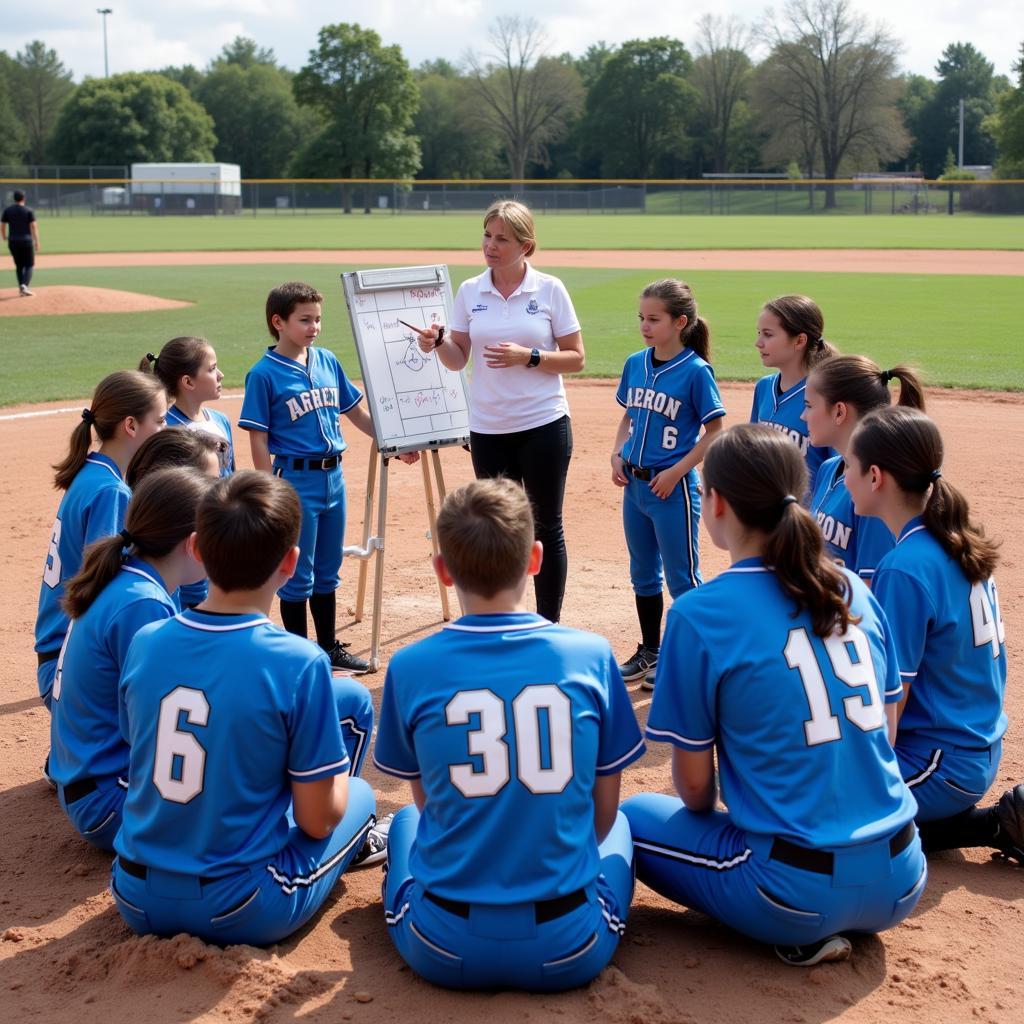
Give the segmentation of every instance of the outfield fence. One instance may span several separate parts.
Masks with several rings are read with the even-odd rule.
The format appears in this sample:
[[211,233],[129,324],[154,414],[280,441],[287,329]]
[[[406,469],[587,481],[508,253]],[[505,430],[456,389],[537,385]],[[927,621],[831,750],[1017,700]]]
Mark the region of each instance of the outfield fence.
[[0,191],[6,204],[15,188],[27,192],[29,205],[50,216],[151,216],[218,215],[287,216],[357,212],[432,216],[482,212],[494,199],[515,196],[540,214],[787,215],[915,216],[965,213],[1024,214],[1024,180],[935,181],[914,177],[863,177],[837,180],[735,179],[668,180],[546,179],[417,180],[397,179],[243,179],[232,195],[210,180],[133,181],[126,168],[48,168],[24,169],[0,167]]

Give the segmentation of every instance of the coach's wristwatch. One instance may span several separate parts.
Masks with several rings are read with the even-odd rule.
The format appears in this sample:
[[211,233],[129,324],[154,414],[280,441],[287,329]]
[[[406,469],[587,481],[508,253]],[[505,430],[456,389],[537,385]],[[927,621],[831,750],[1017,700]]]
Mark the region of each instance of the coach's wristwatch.
[[533,348],[529,359],[526,365],[528,367],[535,367],[540,364],[541,358],[540,350],[537,348]]

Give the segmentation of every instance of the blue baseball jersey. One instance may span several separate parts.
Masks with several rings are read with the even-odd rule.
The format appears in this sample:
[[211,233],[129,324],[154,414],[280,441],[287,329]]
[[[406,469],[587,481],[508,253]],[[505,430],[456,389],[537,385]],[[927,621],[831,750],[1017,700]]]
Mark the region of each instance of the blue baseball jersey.
[[65,582],[80,572],[85,547],[95,541],[118,533],[122,528],[131,493],[117,465],[107,456],[92,452],[67,489],[59,505],[44,566],[35,630],[35,651],[42,653],[53,652],[60,648],[70,620],[61,606]]
[[[810,614],[797,608],[774,574],[757,558],[741,560],[713,580],[677,598],[668,615],[646,736],[693,752],[717,748],[722,795],[734,824],[743,831],[783,837],[813,848],[843,847],[890,835],[915,816],[916,805],[902,778],[888,737],[884,704],[899,701],[902,691],[893,640],[883,613],[865,584],[848,572],[852,612],[861,622],[823,640],[814,634]],[[756,609],[756,615],[737,615],[737,609]]]
[[218,410],[202,408],[200,420],[192,420],[175,405],[170,405],[166,418],[167,425],[171,427],[180,427],[209,434],[218,440],[226,442],[226,450],[218,454],[221,477],[229,476],[236,470],[231,425],[227,416]]
[[556,625],[530,612],[464,616],[430,637],[397,652],[389,663],[373,760],[382,771],[405,779],[420,779],[427,797],[410,862],[413,877],[427,890],[449,898],[481,903],[506,904],[563,896],[593,882],[600,871],[594,824],[593,789],[597,775],[618,773],[643,753],[644,745],[624,684],[607,641],[592,634]]
[[894,548],[895,539],[885,523],[879,518],[855,514],[853,500],[844,482],[845,464],[842,456],[837,455],[822,463],[817,476],[810,504],[810,510],[820,526],[828,554],[838,563],[855,572],[870,583],[880,559]]
[[790,438],[798,447],[805,460],[808,470],[808,490],[813,489],[818,470],[824,461],[836,454],[830,447],[810,445],[807,424],[801,417],[804,407],[806,377],[785,391],[781,390],[781,374],[777,372],[761,378],[755,386],[750,419],[750,423],[764,423]]
[[142,626],[174,616],[176,609],[158,572],[140,558],[129,558],[84,614],[70,622],[58,663],[52,694],[51,747],[49,766],[51,778],[62,785],[88,779],[127,775],[129,750],[119,730],[118,683],[130,644]]
[[883,558],[875,574],[873,589],[891,624],[903,683],[910,690],[899,724],[897,741],[917,739],[934,746],[986,747],[998,741],[1006,731],[1007,718],[1003,708],[1007,671],[1005,633],[994,580],[971,585],[959,564],[946,553],[918,516],[903,528],[894,550]]
[[648,348],[630,355],[626,360],[615,398],[631,418],[631,429],[621,453],[623,459],[632,465],[658,470],[674,465],[698,442],[702,425],[726,414],[711,366],[689,348],[656,368],[653,362],[653,350]]
[[272,346],[248,373],[239,424],[242,429],[266,432],[271,454],[301,457],[327,457],[340,454],[347,446],[342,435],[339,416],[354,407],[362,398],[361,392],[352,385],[334,354],[326,349],[314,346],[307,349],[307,365],[279,355]]
[[350,762],[343,742],[327,655],[311,642],[284,631],[260,615],[220,615],[187,610],[174,618],[142,628],[129,649],[119,688],[121,733],[130,747],[129,786],[115,849],[130,860],[163,870],[200,876],[218,876],[273,855],[288,843],[291,781],[309,782],[348,772]]

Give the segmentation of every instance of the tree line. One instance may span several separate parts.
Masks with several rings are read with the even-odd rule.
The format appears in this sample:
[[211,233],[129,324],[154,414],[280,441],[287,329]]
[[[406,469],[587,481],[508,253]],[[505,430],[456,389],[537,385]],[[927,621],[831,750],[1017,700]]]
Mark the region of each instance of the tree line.
[[0,164],[121,165],[138,161],[220,161],[238,163],[247,178],[301,177],[540,178],[694,178],[706,173],[786,173],[792,177],[840,177],[867,170],[919,171],[929,178],[955,176],[960,100],[964,101],[964,163],[994,164],[1000,177],[1024,177],[1024,42],[1011,81],[969,42],[951,42],[938,58],[934,77],[899,73],[899,43],[843,0],[791,0],[756,30],[734,18],[706,16],[699,21],[690,49],[680,40],[665,36],[590,46],[583,54],[557,53],[539,22],[518,16],[497,18],[481,51],[467,51],[457,63],[438,58],[411,68],[398,45],[385,45],[376,31],[345,23],[323,26],[304,66],[295,73],[254,40],[239,36],[203,69],[188,65],[74,81],[71,71],[43,41],[34,41],[12,57],[0,50]]

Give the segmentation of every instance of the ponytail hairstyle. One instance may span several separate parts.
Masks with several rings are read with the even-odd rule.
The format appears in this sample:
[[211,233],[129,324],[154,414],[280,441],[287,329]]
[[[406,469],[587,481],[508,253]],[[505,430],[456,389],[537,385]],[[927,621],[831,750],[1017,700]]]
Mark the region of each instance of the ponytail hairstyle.
[[925,407],[923,387],[915,371],[903,364],[884,371],[871,359],[862,355],[835,355],[817,365],[810,375],[812,384],[830,406],[842,402],[854,408],[861,417],[876,409],[889,406],[893,400],[888,384],[893,379],[899,380],[900,388],[897,405],[923,411]]
[[796,338],[800,334],[804,334],[807,340],[803,355],[802,365],[806,374],[824,360],[837,354],[837,349],[824,338],[824,319],[821,309],[815,301],[807,296],[795,294],[781,296],[766,302],[762,309],[773,314],[778,318],[784,332],[791,338]]
[[764,424],[740,424],[725,430],[709,444],[702,467],[705,491],[713,489],[726,500],[741,523],[766,535],[763,557],[786,592],[794,599],[798,610],[806,610],[811,618],[815,635],[823,638],[835,632],[843,633],[856,618],[850,615],[848,581],[825,553],[821,530],[809,512],[799,503],[798,496],[805,493],[808,486],[806,461],[788,438]]
[[971,585],[990,579],[998,560],[997,544],[985,537],[983,528],[971,522],[968,501],[958,489],[944,479],[941,470],[944,452],[941,435],[935,423],[921,411],[895,407],[875,411],[858,424],[851,438],[851,449],[864,470],[873,465],[890,474],[901,491],[927,497],[923,513],[924,525],[951,558],[958,563]]
[[190,336],[182,336],[171,339],[163,346],[157,356],[149,353],[141,360],[138,369],[142,372],[154,374],[159,379],[170,396],[175,397],[179,390],[182,377],[187,376],[193,377],[198,374],[207,353],[212,350],[210,344],[205,338]]
[[155,471],[141,483],[129,502],[124,529],[118,534],[95,542],[87,548],[80,572],[66,584],[62,605],[72,619],[83,615],[118,573],[127,552],[144,559],[163,558],[194,531],[198,506],[204,494],[215,481],[191,469],[177,467]]
[[89,408],[83,409],[80,423],[72,430],[68,454],[55,466],[55,488],[66,490],[82,467],[90,450],[93,429],[100,443],[113,439],[118,425],[129,416],[141,420],[154,407],[158,396],[166,390],[160,380],[137,371],[124,370],[111,373],[97,385]]
[[148,475],[158,469],[183,466],[202,473],[206,470],[210,453],[218,456],[227,448],[227,443],[204,430],[193,430],[183,427],[171,427],[150,436],[139,448],[129,462],[125,475],[125,481],[132,490]]
[[683,345],[690,348],[701,358],[707,362],[711,360],[711,339],[709,326],[705,320],[698,315],[697,303],[690,286],[676,279],[669,278],[655,281],[645,287],[641,294],[642,299],[658,299],[673,320],[683,316],[687,317],[687,323],[681,332],[680,339]]

